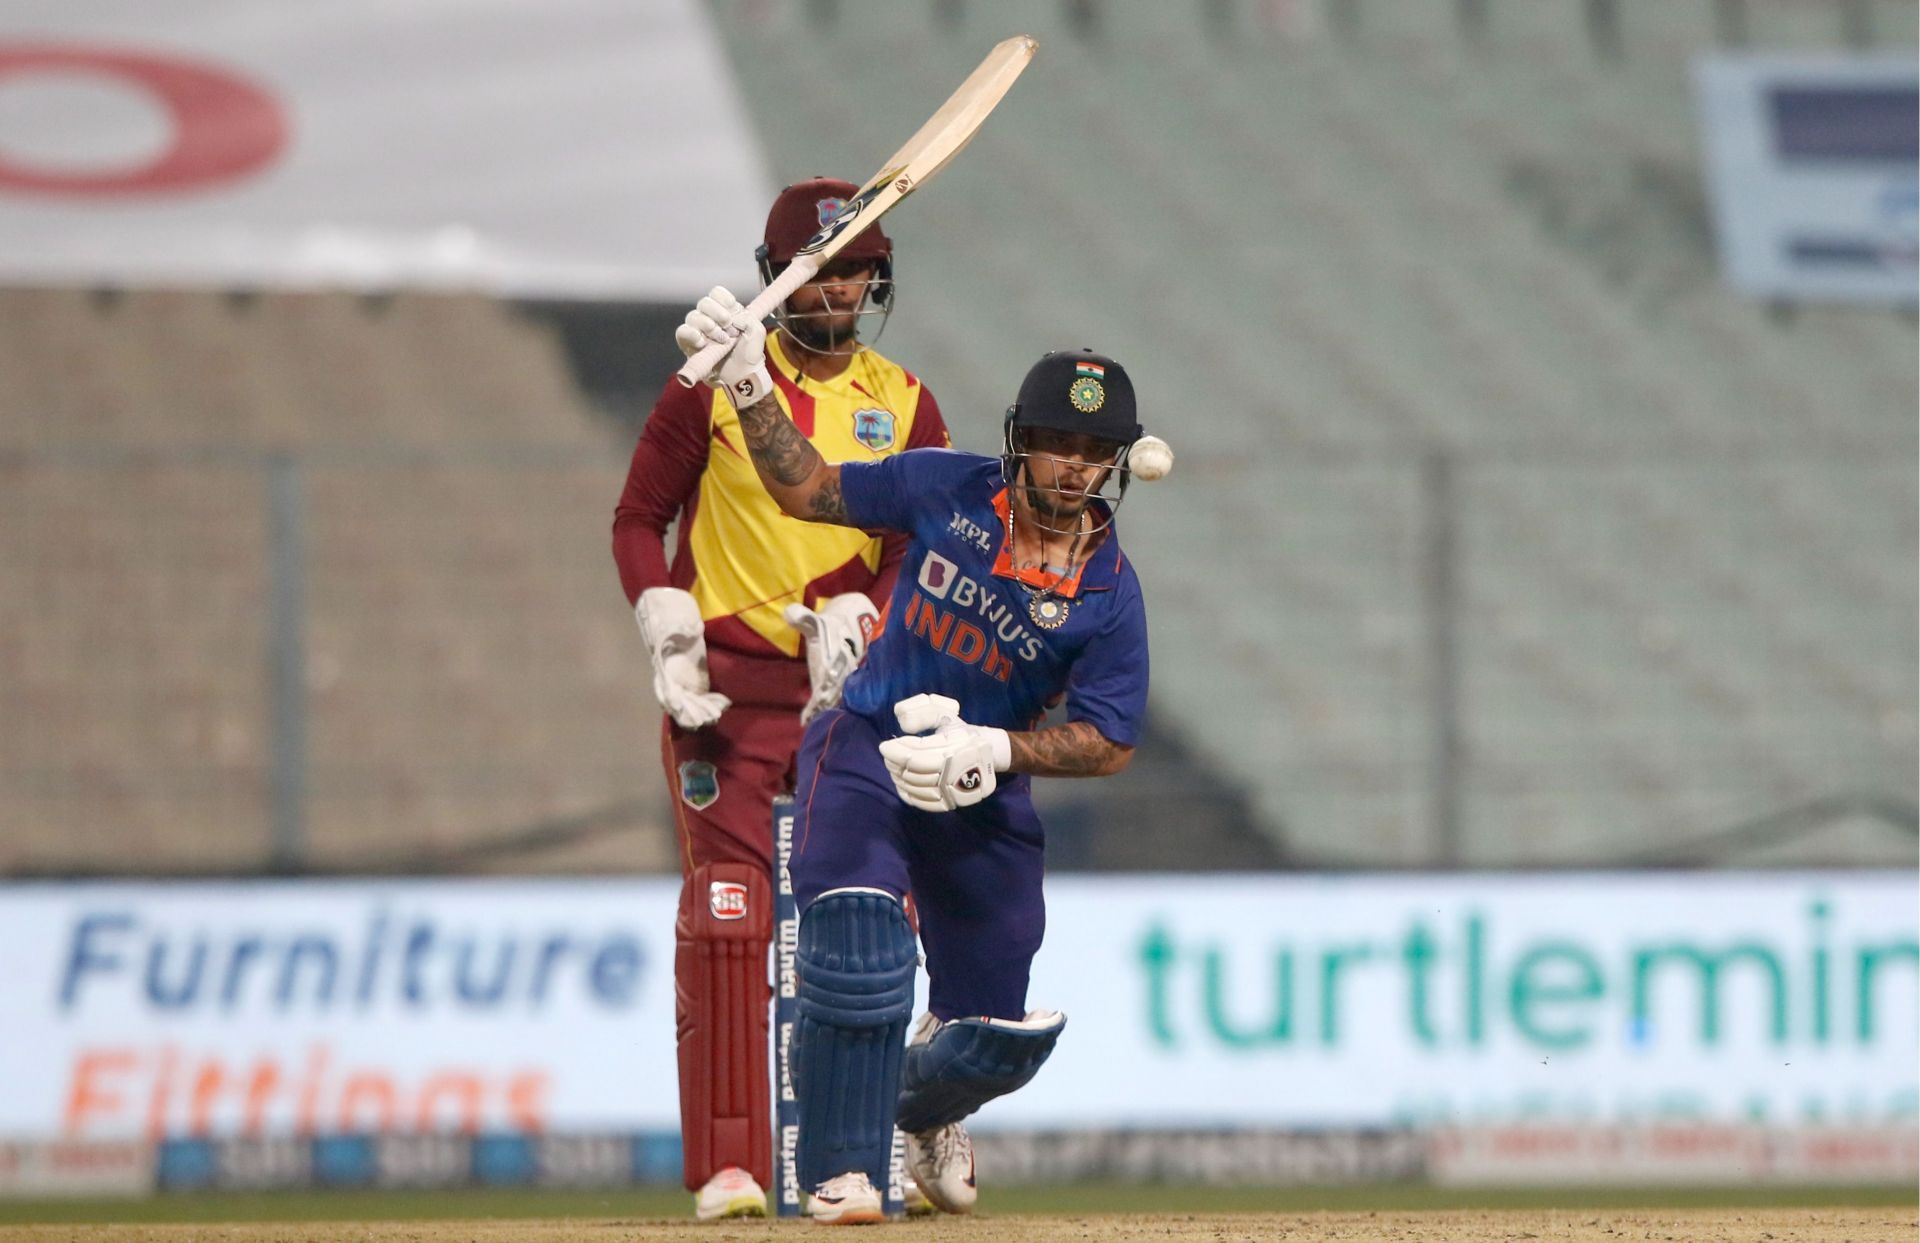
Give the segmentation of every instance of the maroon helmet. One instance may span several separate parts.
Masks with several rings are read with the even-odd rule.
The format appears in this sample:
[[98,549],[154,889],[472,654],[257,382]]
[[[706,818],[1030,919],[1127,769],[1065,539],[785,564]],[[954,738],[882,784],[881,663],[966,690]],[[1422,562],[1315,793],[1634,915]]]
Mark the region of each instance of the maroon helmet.
[[[763,285],[771,283],[813,235],[828,225],[846,201],[858,194],[859,186],[843,180],[819,177],[784,187],[768,214],[763,244],[754,251]],[[834,256],[835,264],[843,260],[873,263],[874,271],[859,316],[880,315],[880,328],[873,335],[877,339],[891,313],[893,302],[892,242],[876,222],[858,235]],[[809,321],[817,317],[795,314],[784,304],[774,316],[795,343],[807,348],[828,349],[837,344],[832,331]]]
[[[827,226],[844,203],[856,195],[859,187],[842,180],[818,177],[785,187],[774,202],[767,219],[763,246],[755,254],[763,262],[782,266],[792,260],[809,238]],[[878,260],[891,258],[891,242],[877,222],[847,244],[835,258]]]

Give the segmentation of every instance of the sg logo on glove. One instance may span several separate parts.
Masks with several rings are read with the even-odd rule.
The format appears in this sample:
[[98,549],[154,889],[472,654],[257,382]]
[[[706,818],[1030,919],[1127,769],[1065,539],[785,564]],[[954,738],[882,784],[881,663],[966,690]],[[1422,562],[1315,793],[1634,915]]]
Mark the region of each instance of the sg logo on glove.
[[1010,740],[1004,729],[971,725],[958,718],[960,704],[948,696],[920,694],[895,703],[895,717],[905,736],[884,740],[878,747],[900,799],[920,811],[943,812],[973,805],[991,797],[997,788],[997,773],[1010,768]]

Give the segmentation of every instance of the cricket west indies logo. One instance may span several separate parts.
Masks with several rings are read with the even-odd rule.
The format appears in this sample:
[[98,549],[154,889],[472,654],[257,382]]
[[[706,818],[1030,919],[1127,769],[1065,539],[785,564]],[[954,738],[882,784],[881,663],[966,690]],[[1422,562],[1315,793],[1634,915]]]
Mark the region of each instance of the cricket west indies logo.
[[731,921],[744,919],[748,912],[748,891],[746,885],[738,882],[713,881],[710,886],[709,907],[712,915],[716,920]]
[[826,197],[817,201],[816,208],[818,227],[823,229],[832,223],[834,219],[845,205],[845,200],[838,197]]
[[691,760],[682,763],[678,768],[683,802],[696,810],[704,810],[716,801],[719,793],[716,768],[711,762]]
[[853,416],[853,434],[862,445],[875,452],[880,452],[893,446],[896,438],[896,420],[892,411],[878,408],[864,408],[856,411]]
[[[886,186],[877,182],[873,187],[851,199],[843,200],[821,200],[816,208],[822,213],[822,227],[796,254],[803,255],[817,254],[850,226]],[[834,203],[829,215],[826,203]]]

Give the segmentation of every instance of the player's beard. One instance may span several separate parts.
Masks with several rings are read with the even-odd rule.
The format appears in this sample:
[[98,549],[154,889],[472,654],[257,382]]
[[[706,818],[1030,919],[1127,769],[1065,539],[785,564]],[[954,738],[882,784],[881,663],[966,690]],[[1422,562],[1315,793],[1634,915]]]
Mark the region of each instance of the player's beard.
[[816,354],[832,354],[849,344],[858,344],[858,324],[857,313],[844,315],[846,322],[844,328],[836,326],[834,321],[844,317],[838,314],[814,315],[788,315],[784,326],[789,337],[802,348]]

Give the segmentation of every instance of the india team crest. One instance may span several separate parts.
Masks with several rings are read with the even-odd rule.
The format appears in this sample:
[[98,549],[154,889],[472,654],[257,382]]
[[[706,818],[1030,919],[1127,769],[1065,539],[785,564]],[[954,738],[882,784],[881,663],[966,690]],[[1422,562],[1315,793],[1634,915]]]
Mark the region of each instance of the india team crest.
[[1036,624],[1047,630],[1054,630],[1065,624],[1071,610],[1067,602],[1050,594],[1043,594],[1029,597],[1029,615]]
[[853,418],[853,434],[857,440],[871,451],[880,452],[893,446],[896,438],[896,421],[892,410],[868,408],[855,411]]
[[679,764],[680,792],[683,802],[695,810],[704,810],[718,800],[719,788],[715,766],[711,762],[691,760]]

